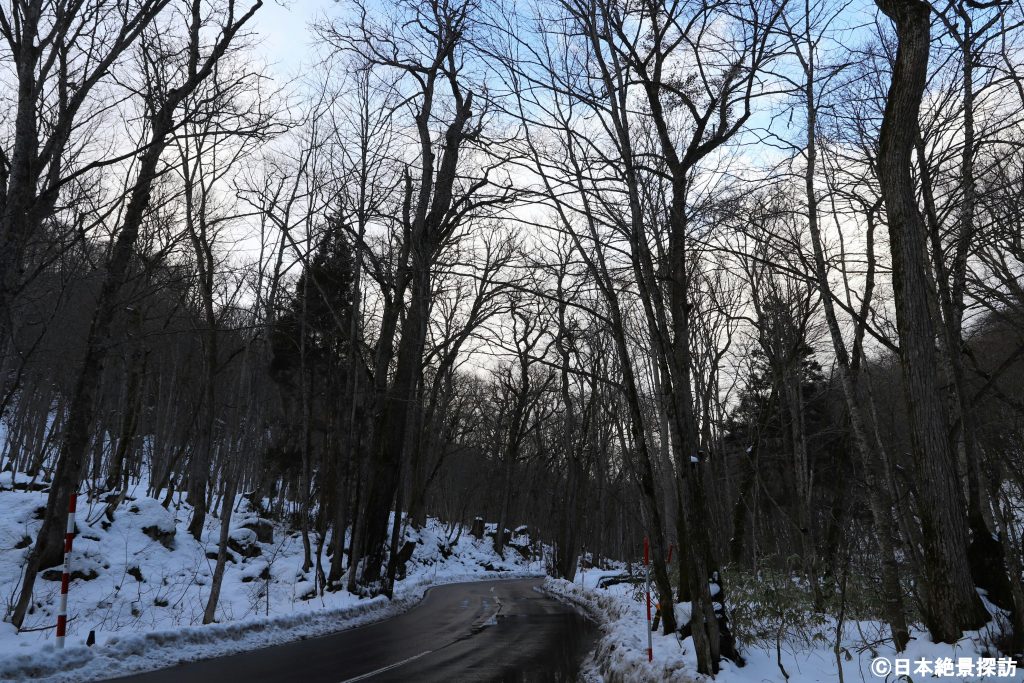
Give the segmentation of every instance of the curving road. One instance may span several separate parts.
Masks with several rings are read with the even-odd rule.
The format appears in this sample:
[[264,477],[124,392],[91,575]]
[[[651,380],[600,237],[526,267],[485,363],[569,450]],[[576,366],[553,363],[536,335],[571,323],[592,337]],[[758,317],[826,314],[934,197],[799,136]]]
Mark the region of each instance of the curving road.
[[306,683],[340,683],[406,681],[557,683],[575,681],[580,661],[593,646],[597,634],[592,624],[570,608],[534,590],[541,579],[459,583],[430,589],[421,603],[408,612],[388,620],[326,636],[293,642],[237,655],[190,663],[117,680],[136,683],[246,683],[291,681]]

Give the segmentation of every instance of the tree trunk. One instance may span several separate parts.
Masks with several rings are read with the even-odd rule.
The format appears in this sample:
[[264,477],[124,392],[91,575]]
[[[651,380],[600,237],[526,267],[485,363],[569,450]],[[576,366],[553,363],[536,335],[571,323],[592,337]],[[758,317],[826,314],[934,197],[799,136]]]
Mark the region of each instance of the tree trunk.
[[380,578],[388,536],[388,518],[397,488],[401,462],[404,450],[410,411],[419,409],[415,399],[423,348],[425,343],[430,291],[430,269],[424,252],[428,247],[414,244],[412,296],[402,331],[398,354],[398,364],[392,385],[388,387],[382,411],[375,421],[373,454],[371,460],[371,474],[363,521],[364,535],[361,543],[366,560],[362,573],[362,582],[367,585],[376,583]]
[[[417,117],[421,148],[422,179],[415,215],[406,227],[411,261],[411,296],[402,329],[394,380],[386,392],[381,410],[375,418],[369,489],[367,493],[361,543],[366,557],[362,577],[364,584],[374,584],[379,580],[387,538],[388,515],[398,484],[398,474],[402,459],[406,451],[411,412],[421,410],[416,400],[429,316],[432,268],[442,231],[454,228],[442,224],[452,205],[460,148],[467,135],[466,127],[472,114],[473,94],[458,97],[455,114],[445,133],[445,145],[439,166],[435,174],[433,144],[428,126],[433,94],[432,84],[425,93],[424,109]],[[396,295],[397,305],[401,306],[404,287]],[[411,182],[407,180],[407,201],[411,200]],[[451,76],[453,88],[458,89],[456,75]]]
[[[199,62],[199,20],[194,20],[190,26],[190,38],[195,50],[185,82],[166,93],[164,101],[154,103],[157,109],[150,115],[150,143],[139,153],[137,174],[107,266],[107,271],[91,321],[82,363],[69,404],[67,423],[59,453],[54,480],[49,493],[42,527],[26,563],[21,591],[11,622],[20,629],[30,604],[37,573],[40,568],[58,563],[61,557],[69,496],[77,490],[95,413],[94,399],[98,389],[108,349],[108,335],[118,307],[118,294],[124,282],[150,200],[153,184],[157,177],[158,164],[174,126],[173,116],[177,106],[212,73],[215,65],[227,50],[235,35],[262,5],[262,0],[257,0],[243,16],[231,17],[231,24],[224,27],[204,61]],[[199,6],[196,2],[194,12],[198,14]]]
[[673,173],[669,249],[669,302],[671,314],[672,344],[669,354],[669,365],[672,379],[669,400],[671,412],[672,442],[680,485],[680,537],[688,542],[685,551],[687,566],[687,579],[692,606],[690,623],[698,662],[698,672],[707,675],[717,673],[719,665],[719,630],[708,582],[712,572],[718,570],[714,560],[706,521],[710,518],[704,495],[700,453],[699,434],[691,383],[692,363],[689,322],[691,309],[686,253],[688,223],[685,211],[686,181],[681,168],[675,168]]
[[221,506],[221,519],[217,558],[211,584],[211,591],[204,611],[203,624],[208,624],[214,622],[216,609],[218,603],[227,560],[228,544],[230,536],[230,525],[237,486],[237,475],[224,471],[227,478]]
[[947,440],[948,424],[937,379],[939,370],[935,351],[936,329],[931,315],[926,275],[928,266],[924,224],[919,212],[911,172],[911,154],[918,132],[918,114],[925,86],[930,45],[930,6],[920,0],[877,0],[878,7],[894,22],[898,40],[897,54],[881,129],[878,159],[878,175],[888,218],[901,363],[918,487],[918,512],[921,522],[925,565],[922,574],[926,582],[923,609],[924,622],[935,641],[953,643],[961,637],[963,629],[980,628],[989,618],[972,584],[966,553],[968,539],[964,502],[953,457]]
[[86,345],[86,351],[72,395],[53,482],[49,493],[42,527],[27,560],[21,591],[12,619],[13,624],[20,628],[30,604],[36,575],[40,569],[58,564],[61,560],[69,496],[77,489],[89,442],[95,411],[95,395],[98,389],[107,353],[109,330],[117,309],[117,295],[125,279],[133,250],[147,209],[160,155],[171,127],[170,114],[166,113],[164,119],[155,120],[151,144],[141,155],[138,175],[125,214],[122,227],[107,266],[107,272],[92,319]]

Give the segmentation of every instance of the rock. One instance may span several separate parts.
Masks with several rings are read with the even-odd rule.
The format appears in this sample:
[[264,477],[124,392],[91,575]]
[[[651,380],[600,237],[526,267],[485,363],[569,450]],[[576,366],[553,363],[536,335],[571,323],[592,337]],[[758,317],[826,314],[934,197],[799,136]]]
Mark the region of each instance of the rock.
[[229,536],[228,547],[233,551],[244,557],[250,558],[257,557],[261,554],[261,549],[257,542],[257,535],[255,531],[247,528],[237,528],[232,530]]
[[143,527],[141,530],[145,535],[158,542],[166,548],[170,550],[174,550],[174,542],[176,531],[173,529],[168,530],[157,525]]
[[261,581],[268,581],[270,578],[270,564],[264,564],[263,567],[258,574],[250,573],[251,569],[247,569],[245,574],[242,575],[242,584],[248,584],[253,582],[258,579]]
[[265,581],[270,578],[270,574],[269,565],[265,564],[257,576],[249,573],[243,575],[241,579],[241,583],[249,583],[257,579]]
[[[206,558],[211,560],[216,561],[218,556],[218,550],[214,547],[215,548],[208,549],[205,554]],[[237,565],[237,561],[233,554],[230,551],[226,553],[226,560]]]
[[305,601],[317,597],[317,592],[315,584],[309,581],[301,581],[296,584],[294,590],[297,599]]
[[41,491],[48,490],[50,485],[48,483],[33,481],[26,482],[16,482],[12,485],[14,490],[23,491],[32,491],[36,492]]
[[273,543],[273,524],[268,520],[260,518],[253,518],[242,523],[239,528],[249,529],[255,533],[257,541],[261,543]]
[[518,552],[523,559],[528,561],[532,559],[531,549],[529,545],[519,545],[510,543],[508,547]]
[[168,549],[174,549],[174,538],[176,531],[176,525],[174,517],[168,510],[164,509],[158,500],[146,497],[142,497],[133,501],[128,508],[129,513],[138,517],[134,523],[138,524],[144,534],[156,541]]
[[[88,581],[98,578],[98,573],[92,568],[83,572],[82,570],[73,570],[70,575],[70,580],[74,581],[79,579],[84,581]],[[40,577],[45,580],[58,582],[62,580],[62,570],[54,569],[43,571]]]

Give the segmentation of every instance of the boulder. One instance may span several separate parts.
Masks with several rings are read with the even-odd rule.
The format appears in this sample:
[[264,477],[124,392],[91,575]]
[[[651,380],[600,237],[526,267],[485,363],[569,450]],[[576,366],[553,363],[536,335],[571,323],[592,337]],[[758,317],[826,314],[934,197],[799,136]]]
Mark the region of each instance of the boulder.
[[261,549],[257,541],[257,535],[255,531],[247,528],[236,528],[230,532],[228,543],[228,547],[234,552],[244,557],[251,558],[261,555]]
[[[215,546],[207,549],[205,553],[206,558],[213,561],[216,561],[218,557],[218,550]],[[233,553],[229,550],[226,554],[226,561],[227,561],[237,565],[237,561]]]
[[168,549],[173,549],[176,526],[173,515],[167,510],[155,499],[143,497],[134,501],[128,508],[128,512],[139,517],[134,523],[138,523],[143,533]]
[[241,581],[243,583],[248,583],[258,579],[266,581],[270,579],[270,569],[269,564],[263,564],[261,571],[257,574],[247,570],[243,574]]
[[174,549],[174,540],[176,532],[174,529],[168,530],[160,526],[155,525],[143,527],[141,530],[145,535],[158,542],[168,549]]
[[315,583],[307,580],[303,580],[296,583],[294,588],[294,592],[297,599],[305,601],[317,597],[317,592]]
[[249,529],[255,533],[257,541],[261,543],[273,543],[273,524],[268,520],[261,518],[252,518],[242,523],[239,528]]

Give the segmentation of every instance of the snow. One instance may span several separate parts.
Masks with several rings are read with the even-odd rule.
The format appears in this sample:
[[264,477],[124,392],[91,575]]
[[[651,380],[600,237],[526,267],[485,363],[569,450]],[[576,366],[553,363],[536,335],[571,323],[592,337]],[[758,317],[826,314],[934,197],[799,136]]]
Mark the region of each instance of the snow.
[[[26,474],[19,472],[4,471],[0,473],[0,487],[7,488],[12,488],[16,484],[25,485],[31,482],[31,478]],[[3,432],[0,430],[0,443],[3,443]]]
[[[608,683],[682,683],[712,680],[697,673],[692,638],[681,640],[675,635],[653,634],[653,662],[647,662],[647,624],[642,588],[622,583],[604,589],[596,587],[601,578],[622,573],[618,571],[589,571],[574,583],[549,577],[541,588],[544,592],[580,608],[600,625],[602,633],[594,657],[601,674]],[[912,669],[922,659],[934,662],[942,658],[951,658],[954,663],[960,658],[978,659],[985,656],[985,632],[970,633],[954,645],[932,643],[921,629],[912,629],[912,638],[906,652],[897,655],[890,644],[878,644],[888,634],[884,625],[874,621],[848,621],[844,625],[840,654],[844,681],[883,681],[887,679],[873,675],[870,667],[875,657],[885,657],[892,663],[897,657],[908,660]],[[781,642],[781,661],[789,676],[789,683],[833,683],[840,680],[832,641],[827,638],[816,639],[810,643]],[[723,660],[721,672],[713,679],[716,683],[787,683],[777,663],[775,644],[769,643],[740,643],[740,649],[747,662],[744,668]],[[933,680],[957,680],[966,683],[1024,681],[1024,671],[1019,669],[1013,676],[942,676]],[[680,624],[689,618],[689,604],[676,605],[675,613]],[[929,676],[912,675],[910,679],[890,675],[888,680],[932,680]],[[835,633],[835,622],[827,618],[822,634]]]
[[229,538],[243,545],[250,545],[256,542],[257,539],[255,531],[247,528],[237,528],[230,531]]
[[[71,583],[67,648],[54,650],[53,635],[59,592],[59,570],[37,580],[34,606],[20,634],[10,623],[0,622],[0,680],[85,681],[140,672],[188,661],[225,655],[350,628],[392,616],[415,605],[429,587],[453,582],[543,575],[543,566],[528,554],[529,529],[516,526],[503,559],[494,552],[489,535],[478,541],[465,530],[431,519],[423,530],[406,530],[404,539],[418,542],[405,578],[396,584],[394,599],[360,597],[343,590],[318,595],[313,571],[303,572],[302,536],[281,524],[260,518],[241,499],[229,533],[231,544],[215,624],[201,625],[215,562],[220,521],[211,515],[199,542],[185,531],[192,511],[180,501],[166,510],[158,500],[144,496],[145,486],[140,484],[119,507],[110,523],[103,502],[80,500],[71,569],[76,577]],[[691,640],[653,633],[654,662],[646,661],[647,627],[642,589],[627,583],[598,589],[600,579],[623,572],[617,569],[580,569],[575,583],[547,578],[542,590],[583,610],[601,626],[602,636],[583,673],[589,682],[699,681]],[[9,605],[16,597],[25,556],[39,526],[46,493],[9,488],[29,480],[24,474],[0,473],[0,586]],[[790,637],[780,642],[781,660],[791,683],[839,681],[832,640],[836,624],[826,615],[815,637],[799,641]],[[846,623],[840,654],[845,681],[882,681],[869,670],[874,656],[895,658],[882,624],[871,620]],[[717,683],[787,683],[776,661],[775,641],[739,644],[748,664],[742,668],[725,661]],[[984,656],[985,633],[970,634],[954,646],[931,643],[924,632],[915,629],[908,651],[900,656],[912,661]],[[1024,671],[1013,677],[943,677],[963,681],[1024,681]],[[678,622],[688,620],[690,606],[675,605]],[[84,645],[90,631],[96,631],[96,646]]]
[[[0,622],[0,680],[82,681],[128,674],[328,633],[386,618],[414,605],[430,586],[454,582],[543,575],[542,566],[510,548],[502,559],[494,552],[490,537],[480,540],[431,518],[423,531],[407,530],[406,539],[418,542],[404,579],[396,583],[394,600],[360,597],[342,590],[317,594],[314,571],[302,572],[303,548],[300,534],[275,522],[262,521],[241,501],[232,521],[230,549],[214,624],[201,625],[216,559],[220,520],[210,514],[200,542],[186,532],[192,510],[182,501],[165,510],[159,500],[144,496],[145,486],[140,484],[118,508],[111,523],[104,514],[105,503],[80,499],[71,564],[74,579],[70,585],[67,647],[61,652],[53,647],[61,568],[37,579],[33,605],[20,634],[10,623]],[[0,585],[9,604],[17,597],[24,560],[41,523],[38,512],[45,504],[45,492],[0,490]],[[259,542],[256,525],[272,530],[273,542]],[[8,489],[24,477],[7,472],[0,489]],[[90,631],[95,631],[96,646],[84,645]]]

